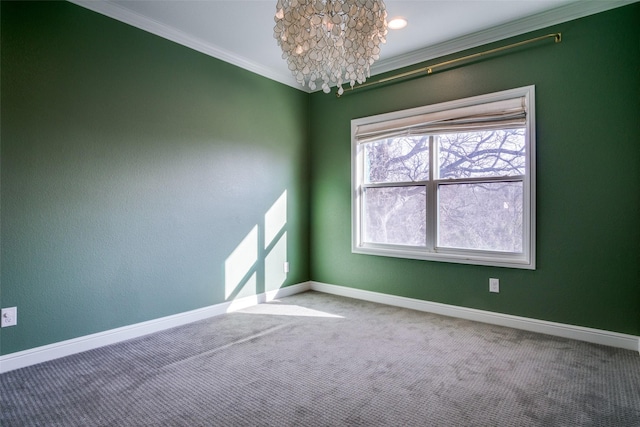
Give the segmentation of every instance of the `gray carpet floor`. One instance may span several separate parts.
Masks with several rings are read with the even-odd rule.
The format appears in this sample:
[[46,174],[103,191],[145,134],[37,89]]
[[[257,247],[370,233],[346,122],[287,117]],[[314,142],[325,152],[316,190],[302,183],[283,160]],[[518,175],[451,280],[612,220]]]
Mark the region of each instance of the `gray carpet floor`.
[[1,426],[412,426],[640,426],[640,355],[634,352],[312,292],[308,292],[277,301],[0,375]]

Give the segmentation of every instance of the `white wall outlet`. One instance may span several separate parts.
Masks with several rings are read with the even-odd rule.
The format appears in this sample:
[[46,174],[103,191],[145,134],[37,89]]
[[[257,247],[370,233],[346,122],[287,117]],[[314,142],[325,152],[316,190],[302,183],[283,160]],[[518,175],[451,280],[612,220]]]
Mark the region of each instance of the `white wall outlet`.
[[490,292],[499,293],[499,279],[495,278],[490,278],[489,281],[489,290]]
[[289,262],[285,262],[284,261],[283,268],[284,273],[289,273]]
[[13,326],[17,324],[17,307],[11,307],[9,308],[5,308],[1,309],[0,317],[1,321],[0,323],[0,327],[4,327]]

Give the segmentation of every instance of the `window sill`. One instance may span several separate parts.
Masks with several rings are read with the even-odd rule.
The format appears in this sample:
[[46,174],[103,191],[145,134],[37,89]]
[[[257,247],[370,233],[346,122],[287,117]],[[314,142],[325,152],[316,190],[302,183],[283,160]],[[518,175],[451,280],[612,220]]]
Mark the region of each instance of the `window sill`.
[[515,254],[494,252],[474,251],[452,253],[445,250],[441,250],[433,252],[420,248],[392,247],[394,246],[377,247],[361,246],[352,248],[352,253],[356,254],[380,256],[421,260],[454,263],[476,265],[511,268],[535,270],[535,262],[532,256],[528,258],[525,254]]

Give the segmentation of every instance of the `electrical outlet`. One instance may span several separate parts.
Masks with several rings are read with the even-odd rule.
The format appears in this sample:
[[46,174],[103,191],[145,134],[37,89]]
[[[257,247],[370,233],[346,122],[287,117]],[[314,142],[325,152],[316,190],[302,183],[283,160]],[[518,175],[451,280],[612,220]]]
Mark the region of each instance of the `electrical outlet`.
[[495,278],[490,278],[489,281],[489,290],[490,292],[499,293],[499,279]]
[[284,261],[283,268],[284,273],[289,273],[289,262],[285,262]]
[[1,321],[0,326],[3,327],[13,326],[17,324],[17,307],[12,307],[8,308],[4,308],[1,310],[0,317]]

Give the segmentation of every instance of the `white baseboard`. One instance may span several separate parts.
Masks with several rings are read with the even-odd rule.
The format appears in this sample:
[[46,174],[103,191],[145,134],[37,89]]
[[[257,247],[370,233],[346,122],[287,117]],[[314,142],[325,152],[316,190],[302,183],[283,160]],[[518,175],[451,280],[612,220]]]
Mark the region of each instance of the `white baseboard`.
[[312,281],[298,284],[256,295],[144,322],[9,354],[0,357],[0,373],[6,372],[108,345],[227,313],[310,290],[443,315],[541,333],[640,352],[640,337],[631,335],[498,313],[385,294]]
[[5,355],[0,357],[0,373],[6,372],[108,345],[201,320],[252,306],[276,299],[304,292],[310,289],[310,282],[305,282],[256,295],[214,305],[190,311],[118,328],[51,344]]
[[640,352],[640,337],[626,334],[534,319],[456,306],[379,293],[312,281],[310,284],[311,290],[373,302],[453,317],[519,329],[609,346],[631,350]]

